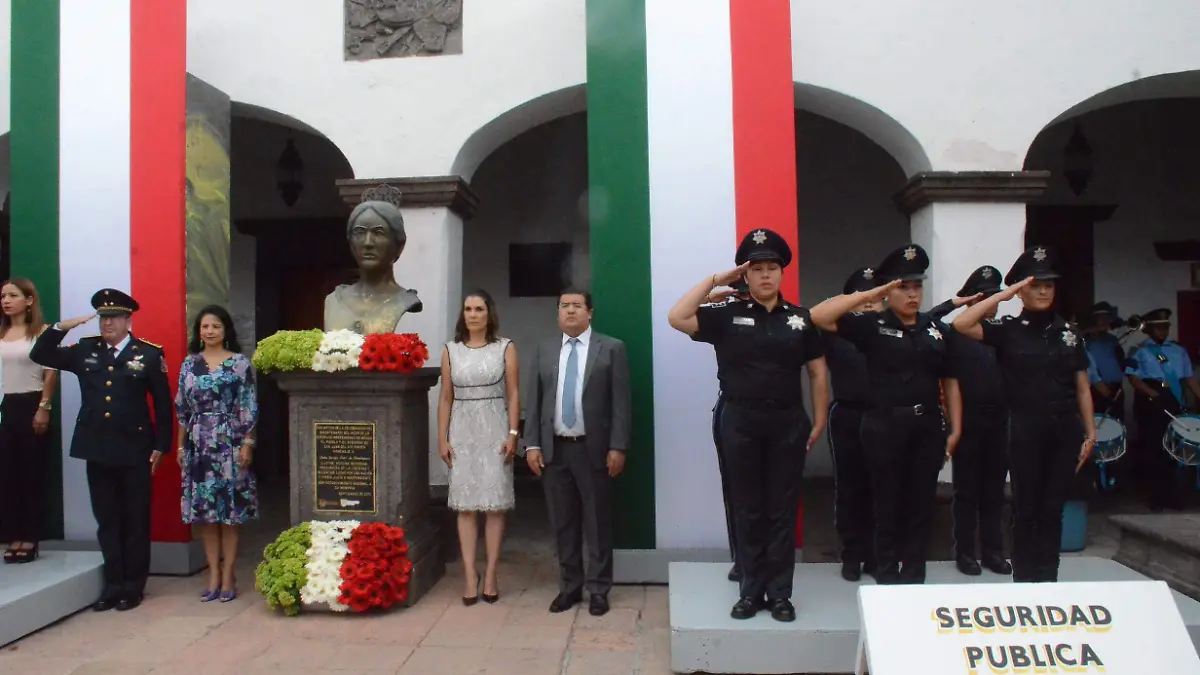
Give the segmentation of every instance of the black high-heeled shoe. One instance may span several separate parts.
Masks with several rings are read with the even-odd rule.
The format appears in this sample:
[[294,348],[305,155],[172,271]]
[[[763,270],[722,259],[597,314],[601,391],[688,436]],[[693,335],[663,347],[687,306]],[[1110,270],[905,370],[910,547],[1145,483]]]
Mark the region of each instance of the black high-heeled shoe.
[[35,561],[39,556],[39,547],[37,543],[34,543],[31,548],[25,549],[19,549],[15,551],[15,563],[27,563]]
[[463,596],[462,601],[464,606],[473,606],[478,602],[479,598],[478,588],[482,581],[482,576],[477,574],[477,591],[476,595],[472,596]]
[[500,597],[499,593],[490,594],[485,592],[481,594],[483,601],[489,604],[494,604],[498,601]]

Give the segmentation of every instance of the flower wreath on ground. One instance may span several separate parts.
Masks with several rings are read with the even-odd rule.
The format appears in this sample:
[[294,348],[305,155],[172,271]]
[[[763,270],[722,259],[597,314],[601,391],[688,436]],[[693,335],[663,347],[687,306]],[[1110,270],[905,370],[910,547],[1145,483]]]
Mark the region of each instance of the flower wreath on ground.
[[302,608],[324,605],[336,612],[364,612],[374,609],[385,610],[406,600],[412,565],[408,558],[403,529],[376,522],[362,523],[355,521],[310,521],[289,529],[264,550],[264,561],[256,568],[256,586],[272,610],[279,608],[288,616],[298,615]]
[[409,373],[423,366],[429,357],[428,347],[416,333],[395,334],[383,333],[364,336],[348,330],[324,332],[315,329],[308,331],[280,331],[259,342],[253,357],[254,367],[262,373],[300,371],[337,372],[352,370]]

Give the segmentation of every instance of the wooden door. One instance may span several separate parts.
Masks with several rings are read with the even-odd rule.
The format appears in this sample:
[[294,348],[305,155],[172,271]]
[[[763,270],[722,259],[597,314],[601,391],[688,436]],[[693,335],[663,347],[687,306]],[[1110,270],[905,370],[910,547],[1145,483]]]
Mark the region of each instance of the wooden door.
[[1177,292],[1176,332],[1178,342],[1187,349],[1193,363],[1200,363],[1200,290],[1186,290]]

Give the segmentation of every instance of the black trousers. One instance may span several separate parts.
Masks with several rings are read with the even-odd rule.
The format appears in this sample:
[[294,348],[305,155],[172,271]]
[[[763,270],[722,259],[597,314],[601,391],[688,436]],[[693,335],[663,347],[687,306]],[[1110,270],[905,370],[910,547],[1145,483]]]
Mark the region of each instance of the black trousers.
[[[613,583],[613,551],[611,479],[605,467],[597,467],[591,460],[585,442],[567,440],[556,436],[553,454],[545,469],[542,481],[547,499],[551,523],[555,536],[560,573],[560,592],[567,594],[581,592],[585,586],[590,595],[608,595]],[[586,575],[583,560],[583,544],[586,540],[588,552]]]
[[39,542],[42,534],[41,514],[44,510],[44,461],[49,434],[35,435],[32,425],[41,397],[41,391],[5,395],[0,405],[0,542]]
[[976,536],[978,532],[982,557],[1003,557],[1002,517],[1005,498],[1005,484],[1008,471],[1007,444],[1007,412],[1000,407],[964,407],[962,436],[952,461],[953,483],[953,502],[952,506],[954,547],[956,555],[977,559]]
[[1062,532],[1062,519],[1064,504],[1071,489],[1084,436],[1078,411],[1061,408],[1013,411],[1009,415],[1008,452],[1014,507],[1012,566],[1014,582],[1057,582]]
[[870,462],[875,524],[876,579],[879,584],[923,583],[925,578],[926,554],[936,498],[937,480],[945,454],[945,438],[940,411],[936,405],[926,405],[918,415],[913,407],[872,409],[863,414],[862,442]]
[[796,527],[808,437],[811,431],[811,423],[802,405],[778,409],[751,402],[732,399],[725,402],[720,422],[721,445],[729,475],[736,520],[736,559],[742,570],[740,597],[760,598],[765,595],[771,601],[791,598],[795,567]]
[[736,543],[736,522],[735,513],[732,503],[729,471],[726,466],[722,446],[720,431],[720,421],[725,403],[725,396],[720,394],[713,409],[712,424],[712,431],[714,443],[717,453],[718,466],[720,477],[723,502],[731,560],[737,566]]
[[[1179,463],[1163,448],[1163,438],[1172,419],[1163,411],[1162,406],[1140,395],[1135,395],[1134,413],[1139,435],[1138,460],[1139,469],[1149,505],[1155,509],[1178,501],[1180,497],[1179,474]],[[1179,407],[1171,405],[1171,413],[1178,415],[1181,411]]]
[[112,465],[88,460],[86,471],[93,512],[98,524],[98,538],[104,561],[105,588],[103,594],[104,599],[118,599],[123,596],[139,596],[143,593],[149,572],[151,543],[150,536],[151,473],[149,464],[132,466]]
[[834,401],[829,410],[828,435],[835,480],[835,527],[842,546],[841,556],[842,562],[874,565],[874,521],[870,466],[862,441],[862,421],[865,408],[863,404],[844,401]]

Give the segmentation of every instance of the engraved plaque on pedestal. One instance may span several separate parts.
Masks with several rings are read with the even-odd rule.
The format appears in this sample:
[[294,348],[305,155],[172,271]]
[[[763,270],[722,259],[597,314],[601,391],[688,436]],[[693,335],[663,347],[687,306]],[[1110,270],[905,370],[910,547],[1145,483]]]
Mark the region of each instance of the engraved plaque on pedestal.
[[372,514],[377,514],[376,495],[376,425],[372,422],[313,421],[315,511]]

